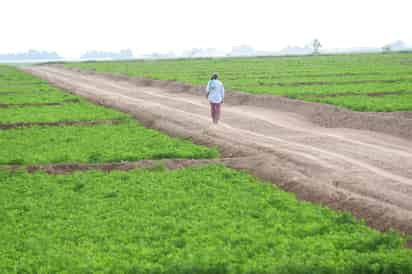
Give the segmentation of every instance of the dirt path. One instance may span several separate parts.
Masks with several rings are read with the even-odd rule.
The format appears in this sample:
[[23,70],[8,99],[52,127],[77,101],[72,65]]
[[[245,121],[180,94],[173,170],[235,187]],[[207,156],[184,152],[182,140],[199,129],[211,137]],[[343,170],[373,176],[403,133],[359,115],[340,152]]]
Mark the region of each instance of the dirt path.
[[[229,100],[223,107],[223,121],[217,126],[212,126],[209,116],[209,107],[204,97],[194,92],[180,92],[166,83],[163,88],[148,81],[139,81],[125,77],[99,74],[77,71],[55,66],[37,66],[26,70],[76,94],[86,97],[96,102],[129,112],[146,125],[167,132],[172,135],[191,138],[198,143],[219,146],[225,157],[249,156],[243,160],[225,160],[226,164],[235,168],[244,169],[259,177],[273,182],[282,188],[296,193],[299,198],[324,204],[336,209],[349,210],[359,217],[365,218],[370,225],[382,230],[394,228],[412,235],[412,141],[406,138],[402,138],[374,131],[340,128],[326,128],[313,123],[313,119],[303,115],[302,109],[310,109],[311,105],[299,102],[294,106],[284,104],[276,108],[260,103],[253,104],[253,100],[247,104],[238,100]],[[406,112],[404,120],[397,119],[400,124],[412,122]],[[377,130],[385,132],[386,126],[377,125]],[[378,119],[366,117],[366,122]],[[398,136],[406,136],[400,130]],[[386,114],[382,116],[392,119],[390,115]]]

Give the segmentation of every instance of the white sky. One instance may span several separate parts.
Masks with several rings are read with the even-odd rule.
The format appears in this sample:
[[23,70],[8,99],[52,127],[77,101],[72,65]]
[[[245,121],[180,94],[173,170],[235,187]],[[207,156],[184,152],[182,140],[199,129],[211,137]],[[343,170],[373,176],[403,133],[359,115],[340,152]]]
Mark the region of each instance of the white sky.
[[230,50],[233,45],[248,44],[259,50],[278,50],[288,45],[303,46],[317,36],[325,48],[339,48],[365,46],[375,46],[380,47],[387,43],[402,39],[408,44],[412,45],[412,0],[392,0],[388,1],[376,0],[271,0],[236,1],[214,0],[205,1],[201,0],[82,0],[0,0],[0,53],[20,52],[32,49],[56,51],[65,57],[76,57],[88,50],[110,50],[117,51],[124,48],[130,48],[137,54],[156,52],[181,51],[195,47],[209,47]]

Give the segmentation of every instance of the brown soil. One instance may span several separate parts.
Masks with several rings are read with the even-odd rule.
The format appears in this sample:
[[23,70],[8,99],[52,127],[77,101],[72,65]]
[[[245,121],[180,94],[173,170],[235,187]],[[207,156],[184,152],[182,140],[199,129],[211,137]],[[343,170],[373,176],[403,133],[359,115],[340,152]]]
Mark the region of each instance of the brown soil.
[[[63,174],[70,173],[78,171],[93,170],[100,170],[109,172],[116,170],[121,170],[125,171],[134,169],[138,168],[142,168],[151,169],[160,167],[172,170],[186,167],[191,166],[196,166],[209,164],[216,163],[222,163],[224,160],[217,159],[213,160],[204,160],[182,159],[166,159],[162,160],[145,160],[130,162],[89,164],[85,163],[69,163],[59,164],[37,165],[28,166],[27,169],[31,173],[39,171],[43,171],[49,174]],[[3,169],[15,170],[21,168],[21,166],[8,166]]]
[[70,121],[48,122],[23,122],[8,124],[0,124],[0,129],[4,130],[17,128],[22,127],[44,126],[70,126],[74,125],[75,126],[91,126],[95,125],[112,124],[120,124],[124,122],[125,121],[119,120],[93,120],[91,121]]
[[25,103],[7,104],[1,104],[0,102],[0,108],[21,107],[28,106],[54,106],[63,105],[69,103],[75,103],[79,102],[79,99],[68,99],[58,102],[43,102]]
[[373,97],[377,97],[389,95],[394,95],[411,94],[412,92],[410,91],[388,91],[386,92],[377,92],[367,93],[367,96]]
[[173,170],[193,166],[197,166],[213,164],[222,164],[230,166],[238,166],[250,159],[253,160],[253,157],[235,157],[231,158],[209,159],[172,159],[150,160],[128,161],[109,163],[62,163],[54,164],[32,165],[28,166],[20,165],[0,165],[0,171],[11,171],[26,170],[31,173],[42,171],[52,175],[73,173],[79,171],[96,170],[107,171],[107,172],[119,170],[123,171],[127,171],[140,168],[147,169],[166,168],[164,169]]
[[248,157],[234,160],[227,159],[223,162],[230,167],[248,171],[259,178],[273,182],[284,190],[293,192],[301,199],[326,205],[334,209],[350,211],[355,215],[366,220],[369,225],[382,230],[394,228],[412,235],[412,125],[410,112],[398,113],[366,113],[354,112],[333,106],[299,101],[270,95],[253,95],[240,92],[228,92],[223,109],[223,118],[219,126],[212,126],[209,117],[209,106],[204,97],[204,88],[168,81],[158,81],[82,71],[49,65],[27,68],[26,70],[58,86],[72,91],[93,101],[131,113],[145,125],[164,131],[174,136],[189,138],[198,143],[219,147],[226,156],[239,155]]

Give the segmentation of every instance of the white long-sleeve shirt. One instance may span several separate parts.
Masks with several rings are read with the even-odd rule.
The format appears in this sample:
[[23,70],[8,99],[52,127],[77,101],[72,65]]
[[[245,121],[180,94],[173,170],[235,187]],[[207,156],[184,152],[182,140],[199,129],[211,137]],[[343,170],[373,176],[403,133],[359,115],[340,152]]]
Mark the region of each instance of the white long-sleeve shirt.
[[225,93],[224,87],[221,81],[217,80],[209,80],[206,90],[206,91],[208,94],[208,98],[209,102],[214,103],[220,103],[223,101],[224,97],[224,91]]

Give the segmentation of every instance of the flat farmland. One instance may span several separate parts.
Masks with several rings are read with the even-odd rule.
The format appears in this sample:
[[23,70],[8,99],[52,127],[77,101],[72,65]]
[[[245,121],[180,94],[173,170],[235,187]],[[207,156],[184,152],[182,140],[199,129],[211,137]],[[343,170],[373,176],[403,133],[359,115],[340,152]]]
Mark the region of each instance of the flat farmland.
[[232,170],[219,165],[211,165],[201,167],[172,170],[142,170],[102,172],[93,171],[56,175],[20,172],[12,174],[0,172],[0,196],[2,200],[0,226],[2,252],[0,256],[0,271],[7,273],[35,272],[52,273],[63,271],[74,273],[92,272],[151,273],[304,273],[408,273],[412,271],[411,250],[402,249],[404,240],[395,233],[381,233],[368,228],[348,214],[337,213],[325,208],[298,201],[294,196],[255,179],[245,173]]
[[159,132],[145,128],[129,116],[120,112],[93,104],[79,97],[65,93],[39,80],[33,79],[29,74],[23,73],[9,67],[0,67],[2,72],[2,83],[0,90],[5,89],[10,83],[17,88],[19,84],[26,89],[12,93],[0,92],[0,130],[0,147],[8,148],[0,150],[0,164],[34,164],[80,162],[113,162],[125,160],[135,160],[169,158],[213,158],[218,156],[218,150],[194,145],[187,141],[169,137]]
[[375,112],[412,111],[412,53],[393,53],[391,54],[367,54],[282,57],[241,58],[207,59],[189,59],[119,62],[90,62],[65,64],[66,66],[125,75],[142,77],[152,79],[177,81],[197,85],[204,85],[212,71],[217,71],[228,90],[241,91],[254,94],[272,94],[301,100],[331,104],[357,111]]
[[[286,192],[264,180],[259,180],[246,172],[229,168],[227,163],[247,163],[252,161],[250,157],[223,158],[221,153],[215,148],[192,143],[187,139],[172,137],[158,131],[144,127],[128,114],[96,105],[78,96],[66,93],[41,80],[10,67],[0,66],[0,114],[0,235],[0,273],[84,273],[88,272],[111,273],[389,273],[412,273],[412,251],[405,247],[409,236],[391,229],[381,232],[366,225],[364,221],[345,211],[335,211],[322,205],[301,201],[292,193]],[[121,83],[99,79],[94,82],[79,75],[72,83],[85,81],[84,86],[103,95],[111,90],[122,91]],[[142,114],[149,113],[151,106],[166,117],[179,111],[144,98],[142,105],[133,106],[134,111]],[[122,169],[129,164],[143,162],[149,160],[153,165],[143,168]],[[220,139],[219,130],[211,132],[214,139]],[[181,125],[197,126],[182,120],[174,129]],[[206,135],[212,130],[202,127],[202,134]],[[166,165],[166,161],[176,161],[172,168]],[[225,134],[233,140],[240,139],[235,135]],[[89,165],[89,171],[81,170],[85,165]],[[132,88],[125,90],[140,94]],[[184,112],[180,118],[191,116]],[[186,161],[186,166],[176,164]]]

